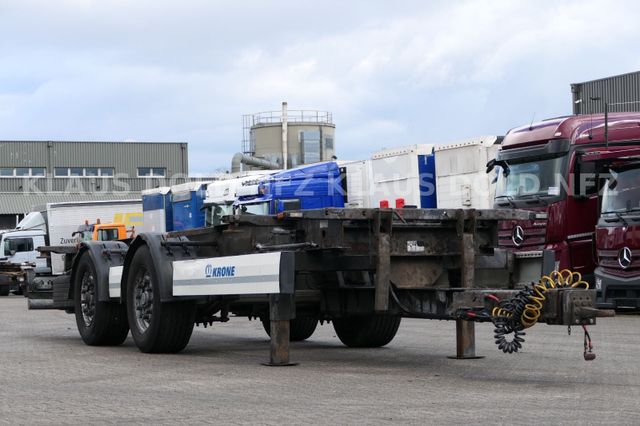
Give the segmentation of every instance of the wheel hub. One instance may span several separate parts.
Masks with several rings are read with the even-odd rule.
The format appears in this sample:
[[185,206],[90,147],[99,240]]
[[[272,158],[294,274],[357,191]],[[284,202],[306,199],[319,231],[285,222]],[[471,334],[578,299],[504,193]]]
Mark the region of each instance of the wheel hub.
[[88,271],[83,274],[80,291],[80,304],[82,316],[86,327],[90,327],[93,323],[95,316],[96,301],[95,296],[95,278],[91,272]]
[[153,289],[150,275],[146,271],[139,276],[135,283],[134,292],[134,303],[136,323],[140,331],[143,332],[148,328],[151,322],[153,311]]

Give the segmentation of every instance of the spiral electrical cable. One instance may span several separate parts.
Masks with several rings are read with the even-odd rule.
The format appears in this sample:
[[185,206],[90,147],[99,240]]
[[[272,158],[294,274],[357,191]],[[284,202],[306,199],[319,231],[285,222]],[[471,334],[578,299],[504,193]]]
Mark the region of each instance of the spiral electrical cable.
[[557,288],[589,288],[589,284],[583,280],[580,273],[566,269],[559,272],[555,271],[541,278],[538,283],[533,283],[521,290],[511,299],[499,300],[496,307],[491,310],[491,320],[495,326],[494,333],[495,342],[499,349],[506,353],[514,353],[521,349],[525,334],[523,330],[536,324],[541,317],[547,291]]

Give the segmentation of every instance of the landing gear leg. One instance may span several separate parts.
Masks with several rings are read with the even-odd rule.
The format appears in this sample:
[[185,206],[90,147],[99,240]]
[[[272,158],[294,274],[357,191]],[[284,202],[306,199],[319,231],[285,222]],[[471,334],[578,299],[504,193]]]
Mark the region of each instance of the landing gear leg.
[[475,338],[475,322],[458,319],[456,321],[456,357],[448,357],[454,359],[473,359],[484,358],[476,355]]
[[295,315],[295,307],[293,295],[283,294],[272,294],[269,299],[270,309],[270,362],[263,365],[272,366],[287,366],[298,365],[290,362],[290,321]]

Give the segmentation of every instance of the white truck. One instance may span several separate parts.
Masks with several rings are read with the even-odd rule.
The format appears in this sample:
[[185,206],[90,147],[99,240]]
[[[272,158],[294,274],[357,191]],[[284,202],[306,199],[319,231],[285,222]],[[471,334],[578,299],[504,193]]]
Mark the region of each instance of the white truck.
[[238,197],[238,190],[256,184],[263,178],[268,175],[279,171],[280,170],[270,170],[268,171],[248,171],[238,175],[225,179],[209,183],[206,189],[206,197],[204,201],[204,205],[206,209],[206,214],[205,218],[206,226],[212,226],[220,224],[223,216],[233,214],[233,205]]
[[[16,229],[2,233],[0,237],[0,245],[3,255],[0,259],[7,268],[11,265],[31,265],[46,287],[49,278],[65,273],[64,255],[52,253],[50,258],[41,257],[36,248],[43,246],[73,246],[77,245],[77,240],[73,235],[85,221],[93,223],[99,219],[103,223],[113,222],[124,223],[127,228],[135,227],[138,232],[144,231],[142,219],[142,204],[140,200],[117,200],[113,201],[93,201],[58,203],[50,203],[36,208],[30,213],[17,225]],[[0,294],[6,295],[11,287],[16,287],[18,283],[5,279],[0,279]],[[2,275],[5,268],[0,268],[0,276]]]

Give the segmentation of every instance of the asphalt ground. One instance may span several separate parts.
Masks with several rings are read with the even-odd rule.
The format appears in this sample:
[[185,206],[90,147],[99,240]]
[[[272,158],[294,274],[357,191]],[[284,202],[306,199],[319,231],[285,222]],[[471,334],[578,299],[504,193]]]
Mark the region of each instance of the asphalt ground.
[[342,346],[330,325],[324,325],[306,342],[292,344],[291,359],[300,364],[293,367],[267,367],[260,364],[268,360],[269,343],[260,322],[238,317],[206,329],[196,328],[187,349],[176,355],[140,354],[130,338],[120,347],[90,347],[83,344],[76,330],[74,317],[59,311],[27,311],[24,297],[0,297],[0,422],[6,424],[111,424],[134,423],[171,424],[179,423],[258,424],[570,424],[640,424],[640,316],[627,315],[601,319],[591,330],[598,359],[586,363],[582,357],[583,335],[578,327],[568,336],[566,327],[539,325],[528,331],[523,352],[509,355],[499,352],[493,344],[491,326],[483,324],[477,327],[477,353],[486,357],[474,360],[449,360],[455,349],[454,322],[404,319],[397,336],[387,347],[376,349],[349,349]]

